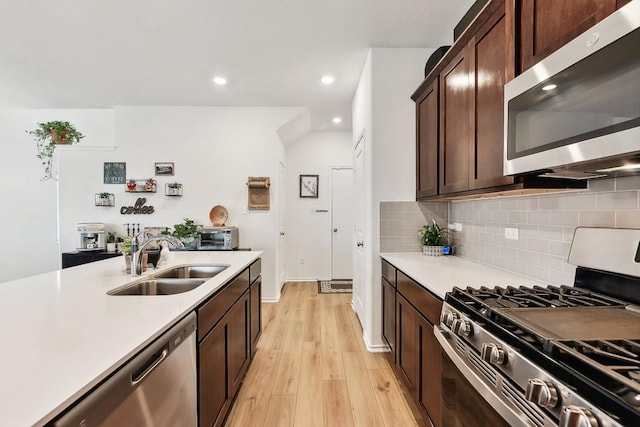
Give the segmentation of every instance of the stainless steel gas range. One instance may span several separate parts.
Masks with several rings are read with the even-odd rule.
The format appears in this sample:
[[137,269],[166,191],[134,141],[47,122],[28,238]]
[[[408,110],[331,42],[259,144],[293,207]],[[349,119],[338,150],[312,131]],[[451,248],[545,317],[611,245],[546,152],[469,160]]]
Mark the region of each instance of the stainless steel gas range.
[[[443,426],[538,426],[591,427],[640,426],[640,230],[592,228],[580,228],[576,229],[568,261],[578,266],[574,286],[456,288],[446,296],[442,309],[440,325],[435,327],[435,334],[443,348]],[[467,412],[469,405],[479,408]]]

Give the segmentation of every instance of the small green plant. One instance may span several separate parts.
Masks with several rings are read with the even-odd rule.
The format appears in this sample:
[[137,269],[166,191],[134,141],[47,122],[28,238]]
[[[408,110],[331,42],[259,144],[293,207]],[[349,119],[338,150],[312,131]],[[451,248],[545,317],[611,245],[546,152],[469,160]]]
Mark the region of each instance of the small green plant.
[[196,224],[194,220],[185,217],[183,223],[179,224],[175,224],[173,231],[163,231],[162,234],[170,235],[179,239],[183,241],[190,242],[198,238],[199,237],[200,225]]
[[38,128],[34,130],[26,132],[33,136],[36,141],[37,151],[38,151],[37,158],[41,160],[42,164],[45,168],[45,175],[42,180],[53,178],[51,171],[51,164],[53,155],[56,145],[61,144],[72,144],[77,143],[84,137],[71,123],[64,121],[50,121],[52,122],[38,123]]
[[116,243],[116,237],[114,233],[109,232],[107,238],[107,243]]
[[100,194],[99,192],[99,197],[104,199],[108,199],[111,195],[111,193],[107,192],[101,192]]
[[442,246],[444,242],[444,236],[447,230],[439,227],[433,218],[432,220],[432,224],[425,225],[417,232],[420,237],[422,245],[431,246]]
[[133,240],[132,236],[127,236],[125,237],[124,237],[122,242],[120,246],[120,252],[125,255],[130,255],[132,252],[132,240]]

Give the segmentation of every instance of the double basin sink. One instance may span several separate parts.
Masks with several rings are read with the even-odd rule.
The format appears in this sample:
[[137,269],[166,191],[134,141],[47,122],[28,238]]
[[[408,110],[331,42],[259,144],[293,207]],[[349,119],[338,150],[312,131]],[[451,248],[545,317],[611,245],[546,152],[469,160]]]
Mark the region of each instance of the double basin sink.
[[111,290],[106,293],[109,295],[119,296],[128,295],[147,295],[149,296],[178,294],[192,290],[203,284],[206,280],[215,276],[226,269],[229,265],[219,264],[194,264],[173,267],[167,270],[162,271],[143,279]]

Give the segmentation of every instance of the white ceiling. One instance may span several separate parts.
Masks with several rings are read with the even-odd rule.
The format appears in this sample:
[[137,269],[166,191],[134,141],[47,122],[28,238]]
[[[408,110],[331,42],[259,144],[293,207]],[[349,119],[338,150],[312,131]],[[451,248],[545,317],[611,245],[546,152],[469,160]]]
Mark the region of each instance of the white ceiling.
[[[126,105],[251,106],[304,106],[310,109],[312,130],[348,130],[351,126],[351,102],[369,47],[436,47],[451,43],[454,26],[471,5],[473,0],[78,0],[0,0],[0,107],[19,108],[105,108]],[[335,76],[335,83],[327,88],[318,81],[324,73]],[[214,75],[224,75],[230,83],[222,88],[211,82]],[[343,116],[343,123],[338,126],[331,123],[331,117]]]

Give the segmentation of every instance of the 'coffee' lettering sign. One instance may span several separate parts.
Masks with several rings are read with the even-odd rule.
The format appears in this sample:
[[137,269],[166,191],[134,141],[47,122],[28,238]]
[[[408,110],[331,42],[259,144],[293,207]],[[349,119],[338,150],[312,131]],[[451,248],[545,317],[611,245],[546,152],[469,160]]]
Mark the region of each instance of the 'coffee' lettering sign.
[[121,206],[120,213],[124,215],[129,214],[150,214],[154,213],[154,206],[144,206],[145,202],[146,202],[146,198],[138,198],[136,201],[134,206]]

